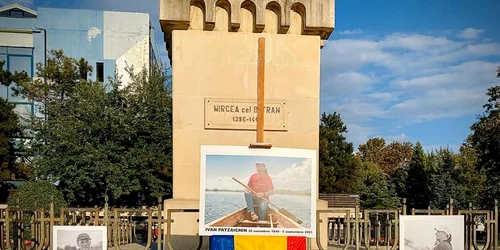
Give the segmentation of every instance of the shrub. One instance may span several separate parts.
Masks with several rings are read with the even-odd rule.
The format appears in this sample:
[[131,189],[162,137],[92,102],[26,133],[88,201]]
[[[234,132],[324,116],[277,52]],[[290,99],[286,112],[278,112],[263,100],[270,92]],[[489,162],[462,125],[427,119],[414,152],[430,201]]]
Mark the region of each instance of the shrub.
[[19,200],[19,208],[23,209],[32,210],[38,209],[43,207],[47,213],[50,211],[50,203],[53,196],[54,210],[56,215],[60,213],[60,208],[66,206],[67,204],[63,196],[62,192],[58,190],[52,183],[45,181],[29,181],[18,187],[12,198],[8,203],[9,207],[13,207],[17,206],[16,201]]

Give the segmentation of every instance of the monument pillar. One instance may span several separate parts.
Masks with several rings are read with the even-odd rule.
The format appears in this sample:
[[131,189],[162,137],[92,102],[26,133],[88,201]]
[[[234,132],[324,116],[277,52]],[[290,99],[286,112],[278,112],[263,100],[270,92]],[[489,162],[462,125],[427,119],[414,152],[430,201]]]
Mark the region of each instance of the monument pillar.
[[[318,151],[319,129],[320,63],[320,49],[334,30],[334,0],[185,0],[159,0],[160,21],[172,67],[173,95],[173,198],[164,202],[164,209],[181,208],[190,209],[199,207],[200,189],[200,145],[213,145],[247,146],[256,140],[256,121],[231,108],[235,106],[245,106],[252,110],[257,106],[257,85],[258,39],[263,37],[265,41],[265,108],[264,141],[276,147],[310,149]],[[180,213],[173,215],[172,231],[174,246],[181,243],[182,237],[193,236],[198,234],[197,213]],[[325,209],[328,203],[317,199],[317,209]],[[326,230],[321,229],[324,247],[327,241]],[[196,247],[197,241],[190,238],[192,248]],[[313,238],[310,246],[317,248]],[[326,218],[321,218],[326,229]]]

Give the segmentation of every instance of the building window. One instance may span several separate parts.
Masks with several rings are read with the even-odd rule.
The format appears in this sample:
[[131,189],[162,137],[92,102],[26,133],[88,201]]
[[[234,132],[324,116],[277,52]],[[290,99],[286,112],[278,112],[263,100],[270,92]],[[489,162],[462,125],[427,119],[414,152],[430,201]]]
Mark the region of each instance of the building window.
[[15,10],[11,10],[10,12],[10,16],[13,17],[17,18],[22,17],[24,17],[24,13],[23,11]]
[[[33,77],[33,58],[32,54],[33,48],[6,47],[0,47],[0,61],[4,62],[3,68],[12,72],[21,72],[23,71],[27,73],[29,77]],[[14,96],[12,90],[11,92],[11,87],[16,86],[16,83],[11,83],[13,84],[9,87],[0,84],[0,98],[6,99],[10,103],[16,104],[23,103],[30,103],[30,100],[25,99],[21,96]]]
[[[31,56],[19,55],[10,55],[8,56],[9,64],[9,71],[14,74],[16,72],[26,72],[29,77],[32,77],[32,58]],[[9,94],[10,96],[8,98],[9,102],[26,102],[27,100],[21,96],[22,95],[16,96],[12,95],[12,93],[9,89]],[[13,83],[13,87],[17,85],[17,83]],[[9,48],[9,52],[10,54],[10,50]]]
[[104,82],[104,66],[102,62],[97,62],[96,65],[96,71],[97,81],[102,82]]

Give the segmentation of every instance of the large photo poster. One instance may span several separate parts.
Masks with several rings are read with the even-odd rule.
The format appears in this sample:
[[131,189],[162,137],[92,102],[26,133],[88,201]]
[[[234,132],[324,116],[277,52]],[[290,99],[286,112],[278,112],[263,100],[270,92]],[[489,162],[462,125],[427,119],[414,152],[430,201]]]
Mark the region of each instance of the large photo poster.
[[233,146],[201,146],[200,197],[200,235],[278,235],[315,237],[316,229],[316,150],[309,150],[282,148],[260,149],[251,149],[247,147]]
[[400,217],[400,250],[460,250],[464,249],[464,215],[407,215]]

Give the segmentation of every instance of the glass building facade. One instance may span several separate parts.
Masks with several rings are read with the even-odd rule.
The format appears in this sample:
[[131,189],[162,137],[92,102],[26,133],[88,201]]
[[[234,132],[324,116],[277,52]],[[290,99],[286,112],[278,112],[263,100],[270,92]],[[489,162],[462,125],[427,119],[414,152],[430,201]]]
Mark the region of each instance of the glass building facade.
[[[6,69],[13,73],[16,72],[26,72],[30,78],[34,76],[34,71],[33,48],[13,47],[0,46],[0,61],[4,61],[3,69]],[[22,116],[27,115],[34,112],[34,107],[33,103],[26,99],[21,96],[16,96],[12,90],[12,87],[16,87],[16,83],[14,83],[8,87],[0,84],[0,97],[6,100],[11,104],[15,104],[16,108],[15,109],[18,114]]]

